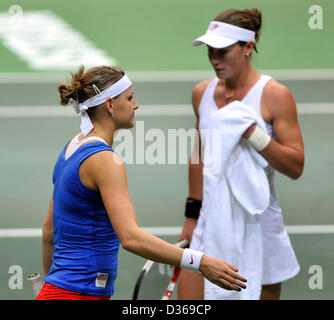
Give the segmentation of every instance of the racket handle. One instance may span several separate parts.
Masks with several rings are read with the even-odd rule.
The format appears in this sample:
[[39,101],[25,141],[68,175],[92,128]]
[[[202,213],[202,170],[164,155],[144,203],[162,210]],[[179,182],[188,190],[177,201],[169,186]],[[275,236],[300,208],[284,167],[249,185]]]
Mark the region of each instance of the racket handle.
[[169,300],[174,290],[176,284],[175,282],[171,282],[168,286],[168,287],[164,295],[161,300]]
[[171,297],[175,287],[178,280],[178,279],[181,269],[180,267],[175,267],[174,270],[172,277],[169,283],[166,291],[165,292],[165,293],[161,299],[162,300],[169,300]]
[[28,282],[29,280],[32,286],[33,291],[36,297],[38,295],[43,286],[43,284],[41,280],[40,274],[39,273],[35,273],[28,276]]

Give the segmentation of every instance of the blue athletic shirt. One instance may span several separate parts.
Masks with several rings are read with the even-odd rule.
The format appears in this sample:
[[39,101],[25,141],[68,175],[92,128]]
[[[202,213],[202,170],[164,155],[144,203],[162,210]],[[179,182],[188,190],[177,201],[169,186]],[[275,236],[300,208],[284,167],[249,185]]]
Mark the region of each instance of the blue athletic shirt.
[[50,270],[44,281],[62,288],[84,294],[108,296],[114,294],[114,283],[117,273],[119,240],[109,219],[99,192],[88,188],[81,182],[79,175],[79,169],[82,162],[95,153],[107,150],[113,152],[111,148],[102,142],[91,142],[81,146],[65,161],[65,155],[66,145],[61,153],[54,168],[53,177],[54,188],[53,195],[53,210],[54,244],[53,262]]

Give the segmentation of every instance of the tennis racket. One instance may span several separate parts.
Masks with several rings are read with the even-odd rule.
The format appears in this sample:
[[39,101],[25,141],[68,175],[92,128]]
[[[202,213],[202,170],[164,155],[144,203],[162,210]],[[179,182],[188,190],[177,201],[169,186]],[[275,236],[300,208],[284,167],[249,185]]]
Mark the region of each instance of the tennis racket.
[[[169,300],[171,297],[179,276],[181,268],[169,265],[157,263],[150,260],[148,260],[145,264],[141,270],[137,280],[135,286],[133,294],[133,300]],[[189,243],[186,239],[174,245],[183,248],[187,247]]]

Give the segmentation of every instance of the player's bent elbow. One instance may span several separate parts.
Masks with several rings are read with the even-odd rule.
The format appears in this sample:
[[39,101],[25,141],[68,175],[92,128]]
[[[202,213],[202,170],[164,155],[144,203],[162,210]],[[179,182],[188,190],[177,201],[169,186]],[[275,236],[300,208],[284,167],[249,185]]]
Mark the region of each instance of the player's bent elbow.
[[120,239],[121,247],[122,245],[123,249],[128,250],[126,251],[134,252],[135,250],[135,245],[134,241],[133,241],[129,238],[125,239]]
[[138,241],[137,239],[135,230],[129,230],[122,233],[122,234],[118,236],[122,247],[126,250],[132,252],[136,252],[138,245]]
[[125,250],[138,255],[140,251],[141,245],[140,247],[140,243],[134,239],[128,239],[125,241],[120,241],[122,246]]
[[304,159],[301,159],[297,165],[295,167],[292,173],[289,175],[291,179],[296,180],[301,177],[302,173],[303,175],[304,165]]
[[292,180],[296,180],[301,177],[302,173],[303,173],[303,169],[301,169],[297,171],[290,175],[290,177]]

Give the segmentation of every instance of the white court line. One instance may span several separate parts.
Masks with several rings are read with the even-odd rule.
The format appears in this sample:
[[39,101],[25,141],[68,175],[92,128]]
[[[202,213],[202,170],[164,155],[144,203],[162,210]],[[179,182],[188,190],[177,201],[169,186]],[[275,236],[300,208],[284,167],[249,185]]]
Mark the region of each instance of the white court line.
[[[330,234],[334,233],[334,225],[287,225],[286,229],[289,234]],[[13,229],[9,228],[7,229],[0,229],[0,238],[38,238],[42,236],[42,229],[38,228],[20,228]],[[182,230],[182,226],[176,226],[174,227],[143,227],[141,228],[152,234],[159,236],[176,236],[180,234]]]
[[42,229],[38,228],[24,228],[18,229],[12,228],[14,229],[7,228],[9,229],[0,229],[0,238],[22,238],[41,237],[42,235]]
[[[126,72],[133,82],[143,83],[148,82],[197,82],[216,76],[212,70],[201,71],[189,70],[183,71],[132,71]],[[267,74],[280,81],[285,80],[334,80],[334,69],[264,69],[258,71],[263,74]],[[0,73],[0,83],[53,83],[62,82],[68,78],[68,73],[48,73],[50,74],[42,73],[11,73]]]
[[334,233],[334,225],[289,225],[291,226],[286,226],[287,232],[290,234],[323,234]]
[[[26,118],[49,117],[73,117],[78,116],[71,107],[49,106],[0,106],[0,118]],[[187,104],[183,104],[181,105],[151,105],[141,106],[136,112],[136,116],[185,116],[194,115],[192,106]],[[296,105],[299,114],[334,114],[334,103],[300,103]]]

